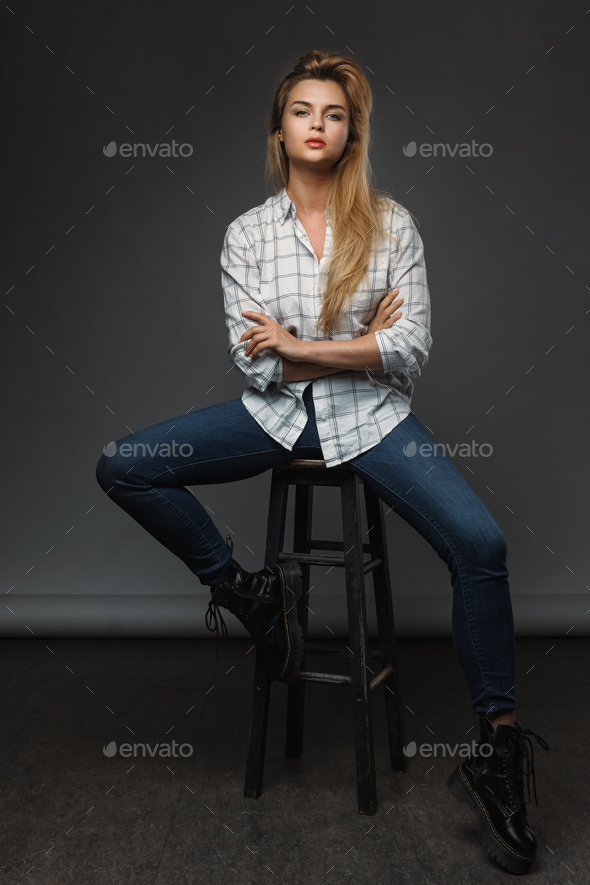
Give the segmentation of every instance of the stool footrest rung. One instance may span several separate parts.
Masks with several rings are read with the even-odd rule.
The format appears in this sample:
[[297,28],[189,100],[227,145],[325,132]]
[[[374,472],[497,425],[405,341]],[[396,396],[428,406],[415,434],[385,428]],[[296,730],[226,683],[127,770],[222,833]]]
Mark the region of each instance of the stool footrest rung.
[[[334,646],[309,643],[304,643],[304,653],[323,655],[343,655],[350,656],[351,653],[347,646],[335,645]],[[368,651],[368,658],[381,659],[381,651],[373,649]]]
[[[345,567],[345,561],[344,557],[328,556],[300,553],[301,552],[290,553],[280,552],[278,555],[278,562],[298,561],[303,564],[318,565],[328,565],[332,566]],[[381,558],[377,557],[363,563],[363,572],[366,574],[376,568],[380,567],[382,563]]]
[[[343,674],[334,674],[306,671],[298,671],[297,676],[298,680],[323,683],[339,684],[348,686],[352,685],[352,681],[351,676]],[[369,686],[372,691],[379,686],[384,680],[388,678],[393,671],[391,666],[387,665],[371,681]]]
[[298,561],[302,563],[337,566],[344,567],[345,564],[344,557],[315,555],[296,552],[290,553],[280,552],[278,555],[278,562],[289,561]]
[[340,684],[350,686],[352,683],[350,675],[333,674],[306,671],[298,671],[296,679],[305,681],[327,683]]
[[366,574],[374,569],[379,568],[382,564],[382,558],[376,557],[366,562],[365,562],[363,566],[364,574]]
[[[312,550],[316,549],[321,550],[334,550],[343,551],[344,545],[342,541],[328,541],[317,539],[311,539],[308,543],[308,547]],[[363,543],[363,552],[370,553],[371,548],[369,543]]]

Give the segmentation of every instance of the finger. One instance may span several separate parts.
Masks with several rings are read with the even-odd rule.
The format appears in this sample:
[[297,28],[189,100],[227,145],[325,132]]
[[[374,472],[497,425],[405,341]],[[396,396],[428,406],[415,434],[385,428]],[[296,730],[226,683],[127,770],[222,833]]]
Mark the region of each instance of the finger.
[[395,294],[400,290],[396,289],[397,290],[390,290],[386,295],[381,301],[378,308],[382,309],[393,306],[393,304],[403,301],[403,297]]
[[253,326],[241,335],[239,341],[244,341],[250,338],[254,335],[261,332],[265,331],[265,326]]
[[377,309],[377,313],[383,313],[391,304],[391,293],[387,293],[382,299],[379,303]]
[[256,358],[260,352],[261,352],[265,349],[265,345],[264,341],[256,343],[247,354],[252,360]]
[[390,311],[393,310],[399,309],[404,300],[402,296],[399,296],[399,297],[395,299],[396,300],[386,306],[386,309]]
[[[246,347],[245,351],[245,355],[252,356],[255,351],[255,356],[260,350],[259,346],[265,339],[265,337],[260,337],[260,333],[255,337],[253,337]],[[258,346],[258,350],[256,349]]]
[[389,302],[381,305],[378,312],[380,312],[380,318],[383,320],[389,317],[393,311],[400,307],[402,299],[396,299],[393,303]]
[[257,342],[252,339],[246,343],[246,348],[245,346],[244,354],[247,356],[251,355],[252,352],[255,347]]

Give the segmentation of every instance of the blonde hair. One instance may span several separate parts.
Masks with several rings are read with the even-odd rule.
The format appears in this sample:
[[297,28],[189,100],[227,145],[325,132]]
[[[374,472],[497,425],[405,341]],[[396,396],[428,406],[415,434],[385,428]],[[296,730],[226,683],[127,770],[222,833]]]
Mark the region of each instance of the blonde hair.
[[372,93],[365,75],[354,60],[340,53],[327,53],[313,50],[298,59],[292,72],[287,75],[276,90],[268,127],[266,171],[275,193],[288,184],[289,160],[278,134],[290,92],[297,83],[308,79],[331,80],[339,84],[347,98],[350,112],[349,141],[334,170],[327,192],[326,205],[329,212],[333,238],[327,277],[323,278],[324,288],[321,312],[317,324],[324,335],[330,335],[330,325],[336,321],[367,273],[373,251],[382,240],[382,234],[390,235],[383,227],[383,214],[393,206],[404,208],[387,193],[374,187],[371,182],[373,176],[368,153],[371,141],[369,120],[373,105]]

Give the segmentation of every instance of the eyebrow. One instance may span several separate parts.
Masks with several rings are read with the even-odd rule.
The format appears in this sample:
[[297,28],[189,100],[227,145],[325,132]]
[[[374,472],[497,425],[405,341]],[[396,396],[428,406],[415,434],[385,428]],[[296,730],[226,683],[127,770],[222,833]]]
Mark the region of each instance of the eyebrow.
[[[324,110],[335,108],[341,109],[346,114],[346,109],[342,106],[337,104],[329,104],[324,106]],[[297,100],[291,103],[291,108],[295,104],[302,104],[311,107],[311,103],[306,101]]]

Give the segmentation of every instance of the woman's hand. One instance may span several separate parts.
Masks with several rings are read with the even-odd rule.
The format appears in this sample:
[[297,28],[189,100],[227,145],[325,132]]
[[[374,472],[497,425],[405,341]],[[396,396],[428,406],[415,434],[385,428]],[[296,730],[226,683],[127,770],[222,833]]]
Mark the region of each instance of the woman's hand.
[[272,348],[282,356],[294,361],[300,361],[302,357],[302,348],[305,344],[295,337],[274,320],[258,312],[246,310],[242,311],[243,315],[259,322],[259,325],[254,326],[242,334],[238,342],[249,340],[249,343],[246,347],[244,354],[254,359],[260,352],[267,348]]
[[401,318],[401,311],[399,308],[404,300],[402,296],[396,296],[400,289],[392,289],[384,296],[380,302],[375,315],[372,319],[368,327],[368,332],[374,332],[381,329],[390,328],[397,320]]

